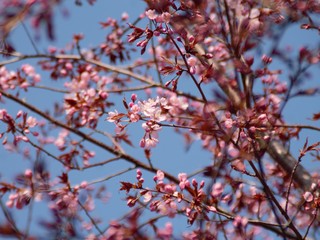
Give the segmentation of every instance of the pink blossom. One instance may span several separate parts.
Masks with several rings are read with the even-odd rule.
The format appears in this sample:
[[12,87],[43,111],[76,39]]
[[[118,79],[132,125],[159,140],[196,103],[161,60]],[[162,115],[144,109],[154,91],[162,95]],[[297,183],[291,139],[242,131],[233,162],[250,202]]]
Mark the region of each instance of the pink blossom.
[[41,77],[40,74],[35,74],[32,78],[34,83],[37,83],[41,81]]
[[72,70],[73,69],[73,65],[69,62],[68,61],[65,65],[65,68],[68,70]]
[[158,96],[156,99],[151,99],[150,97],[147,101],[139,102],[139,104],[141,111],[146,117],[150,117],[150,119],[158,122],[165,121],[166,119],[166,115],[162,113],[161,107],[166,107],[166,104],[167,102],[165,98],[161,98],[161,100]]
[[129,117],[131,122],[138,122],[140,119],[140,115],[132,113],[129,115]]
[[158,13],[157,15],[155,10],[153,10],[150,9],[145,12],[145,13],[147,17],[151,20],[155,20],[158,16]]
[[81,81],[87,82],[90,78],[90,74],[87,72],[82,72],[80,77],[81,79]]
[[27,89],[30,85],[28,82],[24,81],[24,82],[20,84],[20,87],[23,89]]
[[192,67],[196,66],[197,60],[198,59],[194,57],[190,57],[190,59],[189,57],[187,61],[189,66]]
[[28,64],[23,64],[21,68],[24,73],[29,76],[33,76],[35,73],[34,67]]
[[[187,109],[189,105],[186,98],[180,97],[176,97],[178,96],[175,95],[171,96],[169,100],[171,106],[172,105],[178,107],[182,110],[186,110]],[[172,109],[171,107],[170,109]]]
[[167,24],[170,22],[171,18],[171,14],[167,12],[165,12],[161,14],[161,22],[163,22]]
[[5,109],[0,109],[0,120],[2,120],[6,118],[7,115],[8,117],[7,110]]
[[143,123],[142,126],[144,130],[148,133],[156,132],[161,130],[161,126],[153,122],[149,121],[150,122]]
[[267,122],[268,118],[267,119],[267,114],[263,113],[264,114],[260,114],[258,117],[258,119],[259,119],[261,123],[265,124]]
[[37,124],[37,120],[33,117],[30,116],[28,117],[26,122],[29,127],[32,128],[36,126]]
[[158,207],[159,212],[161,215],[165,215],[171,218],[175,217],[177,210],[177,204],[173,201],[172,201],[168,203],[160,202],[160,203]]
[[233,224],[235,227],[242,228],[246,227],[248,223],[248,219],[244,217],[242,217],[238,215],[234,218]]
[[152,197],[153,197],[151,192],[149,191],[143,195],[144,200],[143,201],[143,202],[148,203],[150,200],[151,202]]
[[166,223],[164,228],[162,230],[161,228],[157,230],[157,235],[159,239],[168,240],[170,240],[172,237],[173,231],[173,227],[171,223],[169,222],[167,223]]
[[26,169],[24,175],[28,178],[32,178],[33,174],[31,169]]
[[121,19],[124,21],[128,20],[129,16],[127,12],[123,12],[121,16]]
[[172,185],[168,184],[166,184],[164,188],[164,190],[166,193],[173,194],[175,190],[175,189]]
[[229,145],[228,147],[228,151],[227,149],[229,155],[233,158],[235,158],[239,156],[239,150],[232,145]]
[[87,90],[86,93],[89,97],[94,97],[96,94],[96,90],[92,88],[91,88]]
[[233,126],[233,120],[229,118],[227,118],[224,123],[224,125],[227,129],[231,129]]
[[287,90],[287,84],[285,83],[279,83],[275,86],[275,90],[276,90],[278,94],[285,93]]
[[119,123],[116,123],[115,133],[117,134],[121,134],[119,133],[124,132],[125,129],[124,126]]
[[273,103],[276,108],[279,108],[280,106],[281,101],[280,97],[274,94],[270,94],[269,97],[271,103]]
[[179,186],[182,191],[183,189],[184,191],[185,187],[189,187],[190,185],[190,183],[188,179],[187,178],[187,174],[185,173],[179,173],[178,176],[179,182],[180,180]]
[[61,150],[65,147],[65,143],[66,143],[65,139],[69,134],[70,133],[66,130],[62,130],[59,134],[57,139],[55,140],[54,144]]
[[148,149],[156,147],[157,143],[158,145],[159,140],[155,138],[151,137],[147,137],[146,139],[145,137],[145,147],[143,148]]
[[140,108],[139,105],[135,104],[133,104],[130,108],[133,113],[138,114],[140,112]]
[[116,109],[113,113],[112,111],[108,112],[107,122],[108,121],[109,122],[113,122],[117,121],[117,119],[118,113]]
[[19,135],[17,136],[15,136],[14,139],[16,143],[20,142],[21,140],[25,142],[29,142],[29,140],[27,136]]
[[88,182],[86,181],[82,181],[80,185],[80,188],[85,189],[88,187]]
[[162,181],[164,178],[164,174],[161,170],[157,170],[157,172],[156,176],[158,181]]
[[307,192],[304,193],[303,196],[307,203],[308,202],[312,202],[314,198],[312,193],[307,191]]
[[224,190],[224,185],[223,187],[222,183],[218,182],[219,183],[215,183],[212,187],[212,190],[211,195],[216,198],[221,196]]

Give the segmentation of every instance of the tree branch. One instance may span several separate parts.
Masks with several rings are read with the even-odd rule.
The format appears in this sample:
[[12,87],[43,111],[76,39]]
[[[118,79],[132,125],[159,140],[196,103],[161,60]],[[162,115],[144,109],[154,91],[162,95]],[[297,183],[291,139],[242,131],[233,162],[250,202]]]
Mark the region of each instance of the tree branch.
[[[7,98],[12,100],[17,103],[23,106],[41,116],[53,124],[69,131],[89,142],[125,160],[133,164],[137,167],[144,169],[150,172],[155,173],[157,172],[157,169],[152,168],[148,165],[142,162],[127,154],[122,153],[115,149],[94,138],[75,128],[69,126],[55,119],[32,105],[31,105],[20,99],[0,89],[0,93]],[[180,183],[178,179],[172,175],[166,172],[164,172],[167,179],[168,179],[173,182],[178,183]]]

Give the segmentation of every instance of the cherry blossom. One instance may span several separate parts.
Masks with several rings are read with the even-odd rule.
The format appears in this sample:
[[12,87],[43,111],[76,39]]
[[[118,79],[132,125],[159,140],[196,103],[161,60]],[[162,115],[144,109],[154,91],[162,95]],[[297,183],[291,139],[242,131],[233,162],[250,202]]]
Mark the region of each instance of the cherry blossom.
[[[98,5],[95,0],[66,2],[66,1],[17,0],[0,2],[0,35],[2,40],[0,70],[0,136],[3,147],[1,152],[3,168],[0,175],[3,220],[0,224],[0,237],[23,239],[39,239],[41,232],[62,239],[225,239],[296,239],[319,238],[319,156],[320,144],[315,137],[318,130],[319,110],[305,113],[316,105],[319,89],[315,82],[320,58],[317,40],[320,8],[318,1],[193,1],[159,0],[138,1],[140,13],[132,14],[130,6],[117,16],[102,16],[93,24],[90,15]],[[81,28],[83,19],[90,28],[102,30],[94,36],[86,30],[73,32],[67,18],[56,19],[59,14],[71,17],[82,9],[87,13],[85,18],[79,18]],[[62,20],[71,36],[56,36]],[[45,40],[44,33],[49,40],[59,39],[52,46],[40,47]],[[296,103],[302,99],[305,108],[294,109]],[[19,216],[28,211],[27,223]],[[74,2],[79,8],[69,8]],[[21,28],[26,36],[19,36]],[[29,44],[28,52],[22,44]],[[39,205],[44,211],[37,211]]]

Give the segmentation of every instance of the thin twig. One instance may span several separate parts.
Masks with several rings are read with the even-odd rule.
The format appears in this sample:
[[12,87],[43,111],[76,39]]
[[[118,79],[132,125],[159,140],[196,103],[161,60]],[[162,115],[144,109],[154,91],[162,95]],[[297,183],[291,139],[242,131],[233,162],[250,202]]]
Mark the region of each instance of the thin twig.
[[[16,58],[8,59],[10,60],[0,62],[0,66],[2,66],[14,63],[28,59],[41,58],[45,58],[55,60],[61,60],[59,59],[65,60],[67,59],[77,61],[84,61],[100,67],[106,70],[117,73],[122,74],[135,79],[141,82],[146,83],[148,87],[153,88],[157,87],[173,92],[179,96],[184,96],[192,100],[199,102],[203,102],[203,100],[193,95],[179,91],[175,91],[151,80],[152,79],[135,73],[123,67],[117,66],[113,66],[101,62],[96,60],[85,58],[87,59],[83,59],[78,55],[66,55],[62,54],[56,55],[41,54],[31,55],[23,55],[19,53],[15,53],[11,56],[17,56]],[[145,88],[139,86],[137,90],[143,90]],[[124,92],[125,90],[121,91],[119,89],[119,92]],[[0,53],[5,54],[1,50]],[[117,89],[113,91],[118,92]],[[134,92],[136,89],[133,88]]]
[[[151,45],[153,53],[154,54],[152,54],[155,65],[157,76],[159,80],[159,82],[162,86],[163,84],[163,83],[161,75],[159,69],[158,59],[157,59],[155,47],[154,38],[153,36],[151,39]],[[152,26],[152,22],[150,19],[149,23],[150,21],[150,26]]]
[[[288,225],[293,231],[296,235],[297,239],[302,239],[302,237],[300,233],[293,224],[289,216],[288,215],[281,206],[277,199],[275,197],[265,180],[263,176],[262,176],[254,165],[253,162],[249,161],[248,161],[250,166],[251,166],[262,185],[263,185],[264,191],[267,194],[268,198],[266,199],[270,199],[270,204],[274,203],[277,207],[278,209],[287,221],[288,223]],[[278,224],[281,228],[282,232],[285,233],[285,231],[282,227],[280,219],[278,219]],[[278,217],[275,211],[274,212],[277,219]]]
[[110,179],[118,176],[130,171],[135,169],[137,167],[130,167],[121,171],[108,176],[101,179],[95,180],[88,183],[88,185],[92,185],[98,183],[99,183],[110,180]]
[[91,216],[87,210],[81,203],[78,199],[77,201],[79,205],[84,211],[86,215],[90,220],[93,225],[99,233],[101,235],[103,235],[103,233],[101,229],[99,227],[95,221]]
[[113,157],[115,158],[111,158],[105,161],[100,162],[92,164],[79,168],[79,170],[84,170],[96,167],[98,166],[102,166],[107,164],[118,160],[122,158],[120,157]]
[[302,157],[301,155],[298,159],[298,160],[291,173],[290,178],[289,184],[286,194],[286,198],[285,211],[288,212],[289,199],[291,188],[293,185],[294,174],[296,173],[298,167],[301,162],[301,157]]
[[12,230],[14,230],[17,238],[22,240],[23,239],[24,239],[23,235],[19,230],[11,216],[7,210],[7,209],[3,203],[2,200],[2,195],[0,198],[0,206],[5,217],[12,228]]
[[317,127],[309,125],[292,124],[274,124],[271,126],[276,127],[291,128],[306,129],[314,130],[316,131],[320,131],[320,127]]
[[20,22],[23,28],[27,35],[27,36],[31,43],[37,55],[38,53],[39,55],[39,51],[38,48],[37,48],[35,43],[31,36],[30,32],[29,31],[22,20],[20,20]]
[[[121,158],[122,158],[138,167],[139,167],[153,173],[157,173],[157,170],[151,168],[146,164],[138,160],[132,156],[127,154],[122,153],[118,150],[112,147],[107,145],[100,141],[83,132],[76,128],[67,125],[50,116],[44,112],[32,105],[6,92],[0,89],[0,93],[5,97],[12,100],[17,103],[23,106],[41,116],[53,124],[60,127],[65,129],[71,132],[85,140]],[[166,178],[176,183],[179,183],[179,180],[175,177],[167,172],[164,172]]]
[[310,230],[310,229],[314,222],[317,218],[318,212],[318,207],[315,211],[315,213],[312,219],[312,220],[308,226],[307,230],[303,238],[304,239],[306,239],[307,236]]

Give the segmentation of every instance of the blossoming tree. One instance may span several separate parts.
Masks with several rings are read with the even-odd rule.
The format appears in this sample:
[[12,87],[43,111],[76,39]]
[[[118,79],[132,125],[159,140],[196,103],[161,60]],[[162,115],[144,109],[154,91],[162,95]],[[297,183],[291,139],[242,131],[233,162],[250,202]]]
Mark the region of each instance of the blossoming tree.
[[[18,176],[5,177],[9,165],[1,157],[0,182],[1,202],[0,236],[22,239],[35,239],[47,236],[57,239],[212,239],[319,239],[320,178],[316,170],[320,143],[301,136],[307,131],[309,136],[315,136],[320,130],[317,126],[320,116],[319,111],[302,117],[310,123],[294,122],[286,118],[285,110],[293,99],[311,98],[317,105],[319,89],[312,79],[320,58],[318,41],[320,4],[318,0],[301,1],[283,0],[215,0],[141,0],[145,10],[136,16],[129,16],[125,12],[118,20],[110,18],[99,23],[106,36],[93,46],[83,46],[87,34],[75,34],[66,47],[49,47],[44,51],[39,50],[33,36],[45,31],[50,39],[55,39],[55,9],[64,6],[63,0],[5,0],[0,3],[1,36],[0,89],[1,101],[0,118],[1,156],[21,156],[29,164],[15,165]],[[280,44],[286,30],[297,26],[296,34],[316,33],[309,46],[284,46]],[[32,46],[32,53],[19,51],[21,42],[13,38],[12,29],[20,24],[24,27],[26,38]],[[172,169],[179,148],[187,155],[197,145],[200,158]],[[174,145],[166,160],[161,160],[162,153],[157,151],[166,141]],[[103,178],[85,175],[89,171],[96,172],[106,169]],[[77,1],[74,6],[85,4],[96,6],[95,0]],[[118,208],[125,209],[125,215],[107,214]],[[110,197],[108,192],[114,185],[118,193]],[[300,151],[290,148],[294,138],[299,140],[294,145]],[[18,220],[23,214],[28,216],[23,224]]]

